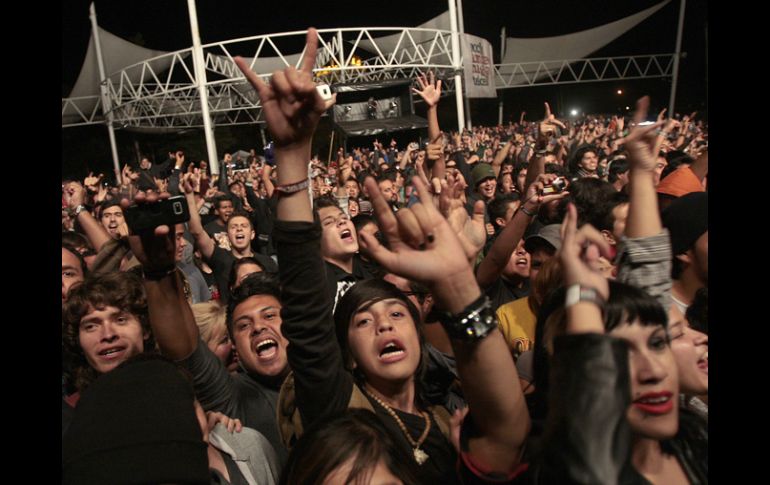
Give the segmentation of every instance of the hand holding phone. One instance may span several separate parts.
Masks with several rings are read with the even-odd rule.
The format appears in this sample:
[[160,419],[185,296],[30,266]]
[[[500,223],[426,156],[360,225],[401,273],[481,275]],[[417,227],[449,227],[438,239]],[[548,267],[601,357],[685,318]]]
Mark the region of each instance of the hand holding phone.
[[128,207],[125,211],[125,216],[128,226],[134,234],[152,230],[161,225],[167,225],[173,229],[174,225],[187,222],[190,218],[189,211],[185,197],[180,195],[159,200],[157,203],[134,204]]

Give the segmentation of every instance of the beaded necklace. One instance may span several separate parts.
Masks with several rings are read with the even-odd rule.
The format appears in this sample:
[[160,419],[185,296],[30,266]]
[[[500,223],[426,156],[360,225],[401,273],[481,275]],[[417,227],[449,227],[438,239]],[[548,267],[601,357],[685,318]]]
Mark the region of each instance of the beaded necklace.
[[420,447],[427,437],[431,426],[430,418],[428,413],[420,410],[420,415],[425,419],[426,425],[424,430],[419,439],[415,441],[409,433],[405,425],[393,409],[364,387],[364,391],[376,402],[386,410],[395,420],[410,444],[413,448],[413,454],[416,462],[421,465],[430,457]]

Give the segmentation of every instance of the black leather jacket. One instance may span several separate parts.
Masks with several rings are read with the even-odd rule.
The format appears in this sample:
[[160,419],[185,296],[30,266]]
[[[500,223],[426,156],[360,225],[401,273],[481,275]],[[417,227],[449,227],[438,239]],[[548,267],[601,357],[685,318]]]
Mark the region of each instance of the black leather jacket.
[[[549,412],[539,451],[535,453],[526,477],[523,481],[539,484],[566,484],[570,483],[591,484],[650,484],[630,463],[631,447],[631,433],[624,414],[630,404],[628,354],[626,344],[621,340],[598,334],[580,334],[557,337],[554,341],[554,356],[550,381]],[[680,430],[674,438],[662,443],[664,451],[675,455],[692,484],[708,483],[707,455],[708,451],[708,432],[704,421],[691,412],[684,410],[680,412]]]

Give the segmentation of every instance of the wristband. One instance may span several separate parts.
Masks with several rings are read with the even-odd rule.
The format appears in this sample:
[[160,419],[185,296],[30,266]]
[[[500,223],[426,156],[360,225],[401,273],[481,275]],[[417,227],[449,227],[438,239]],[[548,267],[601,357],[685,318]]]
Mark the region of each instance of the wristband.
[[491,307],[491,301],[488,296],[482,293],[480,297],[458,314],[454,315],[446,312],[439,314],[439,320],[450,338],[470,342],[481,340],[488,335],[490,331],[499,325],[495,312]]
[[530,217],[535,217],[536,215],[537,214],[526,209],[526,208],[523,204],[520,208],[521,212]]
[[602,310],[603,310],[606,304],[605,300],[595,288],[583,286],[577,283],[568,287],[566,291],[565,304],[565,309],[570,307],[580,302],[588,302],[593,303]]
[[275,186],[274,190],[278,193],[279,196],[287,196],[301,191],[309,187],[309,179],[304,179],[302,181],[290,184],[279,185]]

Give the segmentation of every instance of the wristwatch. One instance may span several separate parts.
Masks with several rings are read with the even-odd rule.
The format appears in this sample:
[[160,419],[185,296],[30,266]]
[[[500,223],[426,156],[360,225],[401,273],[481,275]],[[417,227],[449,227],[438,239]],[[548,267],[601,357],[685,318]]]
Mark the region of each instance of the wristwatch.
[[73,209],[72,209],[71,213],[74,218],[77,218],[82,211],[85,210],[86,210],[86,206],[82,204],[79,205]]
[[593,303],[603,310],[607,302],[604,299],[595,288],[583,286],[577,283],[568,287],[566,291],[565,304],[565,309],[570,307],[582,301],[585,301]]
[[488,335],[491,330],[498,326],[498,322],[495,311],[492,308],[491,301],[487,295],[483,294],[457,315],[445,312],[439,314],[439,320],[450,338],[471,342],[482,339]]

